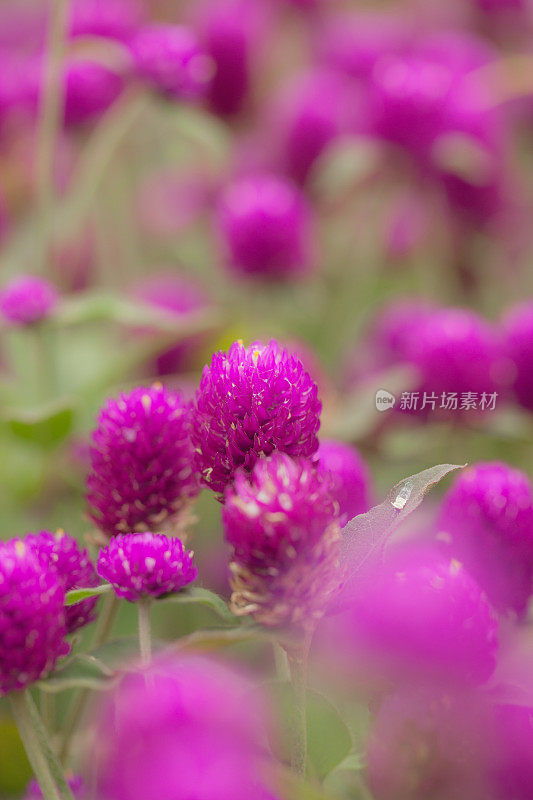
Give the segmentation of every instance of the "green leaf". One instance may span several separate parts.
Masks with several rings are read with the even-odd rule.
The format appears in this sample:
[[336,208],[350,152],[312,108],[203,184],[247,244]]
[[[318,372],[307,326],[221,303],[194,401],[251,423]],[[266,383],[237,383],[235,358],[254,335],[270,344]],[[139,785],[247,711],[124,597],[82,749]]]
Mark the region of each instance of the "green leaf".
[[74,688],[85,688],[95,690],[106,690],[116,679],[120,669],[139,656],[139,646],[137,637],[126,637],[111,641],[88,653],[74,655],[45,679],[38,682],[37,686],[44,691],[54,693],[60,692]]
[[10,432],[18,438],[31,442],[44,448],[55,446],[64,441],[71,432],[73,427],[75,412],[75,408],[72,400],[63,400],[34,409],[5,411],[4,420]]
[[[346,759],[352,747],[351,733],[332,704],[322,695],[309,689],[307,696],[307,731],[308,773],[322,779]],[[278,709],[280,724],[279,738],[283,756],[290,751],[289,731],[293,698],[290,683],[276,683],[271,685],[274,700]]]
[[156,602],[169,602],[181,604],[194,603],[205,605],[214,611],[219,617],[230,625],[235,626],[238,619],[229,609],[227,603],[217,594],[201,587],[195,587],[161,598]]
[[65,606],[67,607],[72,606],[86,599],[100,595],[109,592],[113,587],[109,584],[104,584],[98,587],[74,589],[66,593]]

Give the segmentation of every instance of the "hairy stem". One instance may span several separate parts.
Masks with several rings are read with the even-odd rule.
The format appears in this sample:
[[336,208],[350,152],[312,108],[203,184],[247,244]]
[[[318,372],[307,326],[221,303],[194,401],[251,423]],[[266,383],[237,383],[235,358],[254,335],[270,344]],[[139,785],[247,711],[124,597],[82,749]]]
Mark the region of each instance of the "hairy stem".
[[40,746],[39,741],[33,727],[31,715],[27,703],[27,695],[25,691],[16,691],[9,695],[13,716],[19,731],[29,761],[42,792],[44,800],[65,800],[60,794],[52,776],[48,763]]
[[309,641],[305,640],[301,644],[283,648],[286,650],[293,696],[291,727],[291,768],[297,774],[305,776],[307,760],[307,717],[306,710],[307,680]]
[[26,698],[27,705],[32,724],[41,749],[45,757],[54,780],[60,792],[61,796],[65,800],[74,800],[71,789],[65,777],[63,769],[51,747],[48,734],[40,716],[34,701],[30,693],[28,692]]

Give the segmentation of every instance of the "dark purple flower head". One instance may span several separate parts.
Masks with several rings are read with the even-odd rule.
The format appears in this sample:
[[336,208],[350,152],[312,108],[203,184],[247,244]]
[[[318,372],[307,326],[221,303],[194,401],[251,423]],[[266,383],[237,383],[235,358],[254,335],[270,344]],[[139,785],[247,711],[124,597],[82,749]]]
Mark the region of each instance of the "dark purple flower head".
[[16,539],[0,544],[0,695],[24,688],[48,674],[54,667],[59,658],[68,653],[69,647],[65,640],[64,589],[54,569],[45,569],[32,547],[20,540]]
[[127,674],[111,695],[104,698],[98,721],[95,755],[98,766],[98,797],[102,800],[219,800],[266,800],[268,795],[262,784],[264,760],[261,750],[264,722],[267,717],[263,703],[246,678],[211,659],[193,656],[172,659],[168,657],[153,660],[148,672]]
[[246,348],[241,342],[234,342],[229,351],[214,353],[211,365],[204,368],[195,401],[192,438],[195,451],[196,468],[205,485],[221,493],[232,480],[235,470],[241,467],[250,472],[258,458],[278,450],[293,456],[312,456],[318,448],[317,434],[320,424],[321,405],[317,395],[317,388],[297,356],[290,354],[273,339],[269,344],[255,343]]
[[[83,800],[86,796],[86,790],[82,778],[79,776],[74,776],[68,779],[68,783],[75,800]],[[43,795],[40,786],[36,780],[32,780],[27,787],[23,800],[43,800]]]
[[168,390],[159,383],[149,387],[139,387],[127,394],[122,394],[116,399],[109,399],[99,414],[90,453],[91,466],[87,480],[87,498],[90,508],[90,516],[102,533],[109,537],[117,534],[153,530],[170,531],[179,520],[178,515],[183,512],[198,490],[198,482],[192,466],[193,454],[190,439],[190,407],[179,394]]
[[193,31],[184,26],[165,24],[152,24],[141,29],[132,39],[131,49],[137,75],[160,92],[176,100],[196,100],[205,96],[213,77],[215,66],[210,56],[205,52]]
[[49,282],[42,278],[28,275],[17,278],[5,287],[0,294],[0,313],[6,322],[19,326],[24,326],[39,322],[49,317],[57,305],[59,298],[57,291]]
[[492,603],[503,612],[512,610],[523,615],[533,588],[533,488],[526,474],[501,462],[478,463],[462,472],[444,498],[438,521],[438,535],[445,548],[464,563],[468,570],[484,589]]
[[342,442],[331,440],[323,440],[320,444],[317,454],[320,471],[329,474],[332,486],[332,493],[339,506],[339,513],[345,522],[360,514],[365,513],[371,507],[373,493],[370,472],[365,462],[355,447]]
[[122,597],[131,602],[135,602],[143,598],[149,597],[153,598],[177,592],[196,579],[198,571],[193,562],[193,552],[185,550],[180,539],[170,538],[163,534],[145,533],[127,534],[114,537],[105,548],[100,551],[98,562],[98,574],[112,585],[117,596]]
[[220,199],[218,211],[218,225],[228,264],[236,272],[267,279],[272,278],[278,279],[296,277],[307,274],[313,267],[315,259],[315,246],[310,209],[304,196],[292,183],[277,175],[267,173],[239,178],[226,187]]
[[495,669],[498,644],[498,622],[486,595],[460,562],[443,558],[433,551],[409,549],[392,556],[389,561],[364,580],[348,611],[339,620],[337,645],[369,667],[372,673],[396,684],[433,680],[452,687],[483,684]]
[[[24,541],[35,550],[47,568],[55,569],[64,588],[65,592],[78,588],[94,587],[99,584],[95,569],[86,550],[81,548],[75,538],[67,534],[63,530],[59,530],[54,534],[48,531],[42,531],[37,534],[27,536]],[[67,633],[72,633],[80,628],[93,621],[96,615],[95,608],[99,598],[89,598],[65,609]]]
[[70,60],[66,65],[64,78],[65,86],[65,108],[64,113],[66,126],[77,126],[92,122],[102,116],[121,95],[125,85],[123,76],[116,70],[96,61],[87,58]]
[[329,597],[340,585],[338,505],[332,495],[329,477],[319,472],[311,461],[303,458],[295,459],[279,452],[266,459],[259,460],[250,475],[242,469],[236,473],[234,486],[226,491],[223,513],[224,536],[233,549],[231,568],[233,593],[232,602],[236,613],[253,614],[258,621],[269,626],[313,626],[324,612]]
[[506,316],[503,323],[504,344],[506,353],[511,362],[513,373],[512,387],[517,401],[526,409],[533,411],[533,301],[528,301],[513,308]]

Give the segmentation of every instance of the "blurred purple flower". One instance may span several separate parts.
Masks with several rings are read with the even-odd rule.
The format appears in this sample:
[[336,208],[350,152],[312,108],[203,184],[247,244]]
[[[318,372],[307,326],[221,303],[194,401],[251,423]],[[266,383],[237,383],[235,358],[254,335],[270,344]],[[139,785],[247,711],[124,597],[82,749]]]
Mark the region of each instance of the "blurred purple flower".
[[226,491],[223,512],[223,523],[226,541],[233,547],[231,563],[232,603],[236,613],[252,614],[257,621],[268,626],[286,626],[312,630],[325,611],[329,598],[340,586],[342,579],[339,561],[340,528],[338,522],[338,505],[331,491],[332,486],[328,475],[318,471],[309,459],[293,459],[282,453],[274,453],[270,458],[258,460],[250,476],[243,469],[236,472],[234,485]]
[[484,589],[492,603],[501,611],[514,611],[521,616],[525,612],[533,588],[533,488],[526,474],[501,462],[475,464],[460,474],[444,498],[437,522],[439,539],[446,551],[463,562],[466,568]]
[[24,688],[48,674],[55,666],[57,661],[69,652],[69,647],[64,638],[66,634],[64,604],[65,593],[56,571],[52,569],[45,569],[32,548],[20,540],[14,539],[0,544],[0,695]]
[[138,77],[169,97],[178,100],[196,100],[204,97],[208,91],[214,74],[215,66],[211,58],[202,47],[195,33],[184,26],[165,24],[152,24],[141,29],[131,40],[131,50]]
[[529,301],[516,306],[508,312],[503,321],[503,331],[505,352],[511,363],[514,374],[512,378],[512,388],[518,402],[526,409],[533,411],[533,302]]
[[0,294],[0,313],[6,322],[19,326],[25,326],[40,322],[52,314],[59,300],[59,296],[56,290],[47,280],[35,276],[27,275],[15,279],[5,287]]
[[148,387],[139,387],[127,394],[121,394],[118,399],[109,399],[99,414],[90,454],[91,464],[87,482],[87,498],[90,509],[90,517],[105,536],[150,530],[162,530],[169,532],[179,525],[181,516],[198,490],[198,482],[192,467],[192,450],[190,438],[190,408],[177,393],[173,393],[159,384]]
[[320,424],[321,403],[318,399],[317,388],[299,359],[273,340],[268,344],[255,343],[248,347],[236,341],[228,351],[215,353],[209,366],[205,366],[196,396],[192,420],[192,440],[195,451],[195,463],[197,471],[205,485],[221,493],[232,480],[235,470],[242,467],[249,472],[260,457],[278,450],[293,456],[312,456],[318,448],[317,434]]
[[140,26],[145,16],[144,0],[73,0],[69,9],[70,19],[70,36],[94,36],[115,39],[126,43]]
[[356,448],[348,444],[332,440],[322,440],[317,453],[319,471],[328,474],[332,487],[330,491],[337,502],[339,507],[339,514],[345,522],[360,514],[368,511],[372,504],[373,492],[369,468]]
[[263,773],[268,758],[262,754],[263,727],[267,717],[265,708],[246,678],[213,660],[196,656],[173,659],[168,657],[155,659],[147,672],[127,674],[117,688],[104,699],[99,717],[95,742],[98,771],[98,797],[104,800],[188,800],[266,800],[271,797],[263,786]]
[[98,574],[112,585],[116,595],[133,603],[147,596],[153,598],[177,592],[196,579],[198,571],[193,562],[193,553],[185,550],[180,539],[170,538],[163,534],[147,532],[120,535],[113,538],[100,552],[98,562]]
[[[99,584],[95,569],[86,550],[81,548],[75,538],[60,530],[54,534],[44,530],[36,534],[31,534],[25,537],[24,542],[34,549],[47,569],[55,569],[66,593],[73,589],[79,588],[94,587]],[[65,609],[67,633],[72,633],[93,621],[96,616],[95,608],[99,598],[93,597],[82,601]]]
[[67,62],[65,73],[65,107],[64,114],[66,126],[75,126],[92,122],[103,114],[121,95],[125,85],[123,76],[118,72],[104,65],[88,59],[78,59]]
[[316,256],[316,246],[310,209],[305,198],[292,183],[279,176],[266,173],[240,178],[225,187],[220,199],[217,222],[228,264],[235,272],[266,279],[294,278],[307,274],[314,267]]

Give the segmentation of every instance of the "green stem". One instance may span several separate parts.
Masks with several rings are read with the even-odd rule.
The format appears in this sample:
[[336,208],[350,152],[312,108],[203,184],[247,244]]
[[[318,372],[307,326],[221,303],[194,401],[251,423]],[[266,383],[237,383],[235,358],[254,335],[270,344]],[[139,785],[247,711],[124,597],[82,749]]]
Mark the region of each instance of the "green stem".
[[[68,710],[63,726],[63,735],[60,750],[60,757],[65,763],[68,758],[73,735],[78,722],[84,712],[86,704],[90,694],[90,689],[84,689],[75,695]],[[119,608],[120,602],[118,598],[115,594],[107,594],[103,602],[103,608],[98,620],[98,624],[93,643],[93,649],[100,647],[110,637]]]
[[307,640],[296,646],[285,647],[288,663],[293,695],[291,727],[291,739],[292,743],[291,754],[291,768],[296,774],[305,776],[307,761],[307,722],[306,705],[309,641]]
[[39,741],[33,727],[31,715],[27,703],[27,693],[23,691],[10,693],[11,709],[30,763],[43,794],[44,800],[63,800],[54,782],[49,766],[40,746]]
[[45,757],[54,780],[64,800],[74,800],[71,790],[65,777],[64,772],[50,744],[48,735],[31,694],[28,691],[26,699],[28,709],[32,724],[41,749]]
[[138,611],[138,625],[141,662],[143,666],[148,666],[151,661],[151,628],[150,621],[151,601],[148,597],[139,601],[137,605]]
[[41,116],[40,120],[37,165],[38,206],[40,226],[40,261],[44,267],[47,263],[52,236],[55,198],[54,179],[54,165],[57,137],[62,124],[64,99],[63,64],[68,18],[69,0],[52,0],[49,23],[44,84],[41,100]]

